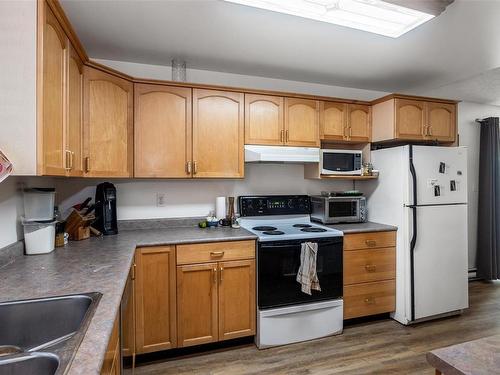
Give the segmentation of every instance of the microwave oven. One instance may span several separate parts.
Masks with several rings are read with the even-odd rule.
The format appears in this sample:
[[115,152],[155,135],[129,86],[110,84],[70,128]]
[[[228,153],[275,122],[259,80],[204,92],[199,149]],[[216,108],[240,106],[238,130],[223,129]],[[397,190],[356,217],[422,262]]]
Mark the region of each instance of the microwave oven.
[[311,220],[323,223],[324,224],[347,223],[366,222],[367,220],[366,198],[362,196],[325,196],[311,196],[311,206],[312,204]]
[[320,156],[321,174],[330,174],[353,175],[361,175],[362,159],[362,150],[349,150],[327,149],[321,149]]

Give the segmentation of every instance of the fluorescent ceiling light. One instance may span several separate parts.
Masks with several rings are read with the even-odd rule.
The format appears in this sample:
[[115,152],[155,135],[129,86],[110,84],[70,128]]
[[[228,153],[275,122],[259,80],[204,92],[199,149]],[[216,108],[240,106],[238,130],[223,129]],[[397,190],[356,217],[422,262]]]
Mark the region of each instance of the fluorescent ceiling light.
[[380,0],[225,0],[225,1],[296,16],[334,24],[396,38],[433,18],[433,15]]

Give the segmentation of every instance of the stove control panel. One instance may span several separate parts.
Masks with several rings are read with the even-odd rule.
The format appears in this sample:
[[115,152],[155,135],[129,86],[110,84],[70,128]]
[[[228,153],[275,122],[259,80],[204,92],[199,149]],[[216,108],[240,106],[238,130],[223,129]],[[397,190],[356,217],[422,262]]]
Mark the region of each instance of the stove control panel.
[[241,217],[252,216],[277,215],[307,214],[311,213],[310,197],[306,195],[276,195],[274,196],[241,196],[238,198],[239,212]]

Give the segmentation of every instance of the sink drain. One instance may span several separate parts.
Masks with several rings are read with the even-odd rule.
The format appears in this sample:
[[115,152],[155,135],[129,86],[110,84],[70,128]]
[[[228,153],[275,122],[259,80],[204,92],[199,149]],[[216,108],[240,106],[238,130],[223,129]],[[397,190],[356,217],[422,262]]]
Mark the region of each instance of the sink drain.
[[16,346],[2,345],[0,345],[0,357],[5,356],[16,354],[23,352],[22,349]]

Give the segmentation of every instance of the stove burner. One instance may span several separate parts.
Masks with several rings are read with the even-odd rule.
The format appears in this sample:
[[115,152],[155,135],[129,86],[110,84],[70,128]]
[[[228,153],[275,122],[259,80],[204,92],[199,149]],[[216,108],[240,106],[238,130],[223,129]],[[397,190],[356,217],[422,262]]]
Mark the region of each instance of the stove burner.
[[306,232],[325,232],[328,230],[321,228],[316,227],[312,227],[310,228],[305,228],[301,229],[301,231]]
[[309,224],[308,224],[294,224],[293,227],[300,228],[309,228],[313,226]]
[[282,235],[285,233],[282,231],[276,230],[273,230],[269,231],[264,231],[263,234],[270,235]]
[[262,231],[274,231],[278,228],[275,227],[269,226],[257,226],[252,228],[253,230]]

